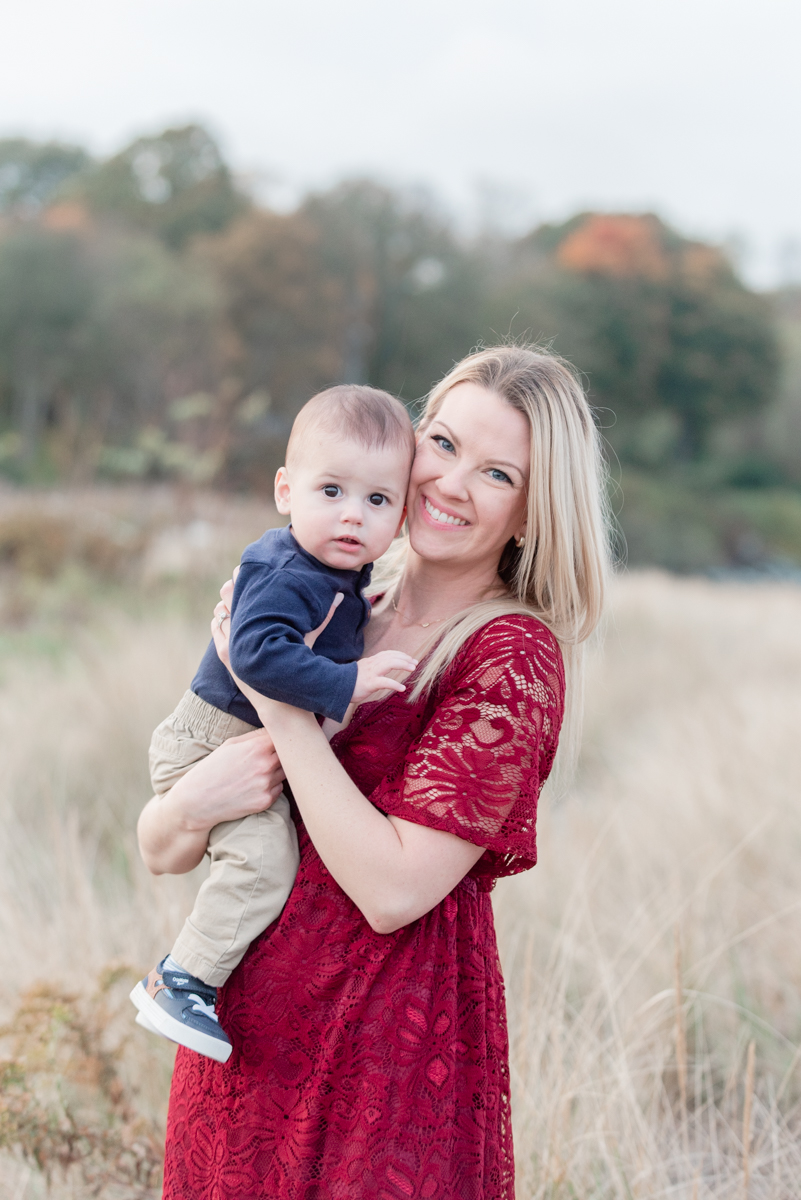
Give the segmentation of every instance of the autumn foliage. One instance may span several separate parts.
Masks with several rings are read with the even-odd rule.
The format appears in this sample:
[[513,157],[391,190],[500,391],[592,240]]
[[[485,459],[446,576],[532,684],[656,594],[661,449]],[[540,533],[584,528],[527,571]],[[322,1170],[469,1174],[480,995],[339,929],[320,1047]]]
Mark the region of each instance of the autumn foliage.
[[657,281],[664,281],[670,273],[671,264],[662,239],[660,226],[655,218],[627,215],[611,215],[593,214],[564,238],[557,248],[556,261],[567,270],[605,275],[615,278],[641,278]]
[[730,459],[717,470],[719,479],[801,478],[781,437],[772,450],[749,421],[767,412],[777,396],[779,367],[774,314],[768,299],[747,289],[720,248],[682,237],[653,214],[580,214],[561,225],[543,225],[520,239],[462,236],[431,200],[359,178],[307,196],[290,212],[268,211],[239,185],[207,131],[192,126],[137,140],[107,161],[94,161],[81,149],[12,140],[0,143],[0,474],[19,481],[159,480],[269,490],[295,411],[314,391],[338,381],[371,382],[414,403],[458,359],[477,345],[511,337],[544,342],[570,359],[583,374],[616,459],[639,469],[665,471],[719,456],[724,434]]

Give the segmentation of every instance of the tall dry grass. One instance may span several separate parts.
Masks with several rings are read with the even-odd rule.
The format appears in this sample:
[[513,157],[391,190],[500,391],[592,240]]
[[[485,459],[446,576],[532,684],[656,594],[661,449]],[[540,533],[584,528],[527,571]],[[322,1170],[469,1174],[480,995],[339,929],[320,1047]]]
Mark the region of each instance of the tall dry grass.
[[[584,754],[570,795],[543,800],[538,869],[498,886],[495,905],[507,981],[520,1200],[679,1197],[798,1197],[801,1193],[798,1054],[801,1032],[799,853],[801,591],[780,585],[741,587],[642,575],[617,583],[604,650],[593,655],[588,691]],[[0,680],[0,1014],[16,1031],[5,1040],[6,1116],[0,1107],[0,1194],[22,1200],[43,1195],[49,1166],[55,1195],[156,1196],[152,1157],[164,1114],[171,1049],[134,1026],[125,995],[130,979],[168,945],[196,889],[196,879],[151,879],[137,860],[134,820],[147,795],[145,752],[151,730],[185,688],[207,636],[203,620],[119,612],[76,630],[68,653],[57,660],[16,655]]]
[[801,590],[778,586],[736,586],[677,580],[654,574],[624,579],[616,587],[604,653],[594,656],[589,681],[584,755],[572,794],[542,807],[539,867],[499,889],[497,905],[510,1008],[520,1197],[547,1197],[764,1197],[776,1200],[801,1196],[800,1050],[801,1030],[801,905],[798,864],[801,847]]
[[[167,1043],[146,1035],[132,1022],[127,993],[142,968],[162,956],[189,909],[199,880],[190,877],[154,879],[142,867],[135,844],[135,819],[148,795],[146,753],[151,728],[173,707],[205,644],[202,627],[191,630],[178,618],[143,621],[119,618],[108,621],[101,635],[78,634],[72,654],[55,665],[45,659],[12,659],[0,688],[0,1023],[12,1032],[0,1054],[14,1065],[4,1093],[23,1115],[8,1114],[0,1101],[0,1145],[15,1150],[0,1166],[0,1194],[22,1200],[41,1195],[51,1173],[56,1196],[150,1197],[157,1195],[150,1168],[158,1165],[173,1052]],[[144,1140],[145,1164],[130,1160],[130,1147]]]

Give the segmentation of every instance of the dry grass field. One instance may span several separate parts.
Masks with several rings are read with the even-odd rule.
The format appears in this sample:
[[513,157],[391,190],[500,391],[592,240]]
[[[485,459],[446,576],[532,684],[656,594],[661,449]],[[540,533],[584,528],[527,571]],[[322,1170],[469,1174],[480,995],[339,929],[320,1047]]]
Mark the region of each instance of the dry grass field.
[[[510,1005],[519,1200],[703,1200],[708,1197],[790,1200],[801,1195],[801,906],[798,864],[801,853],[801,590],[792,586],[722,584],[642,573],[617,581],[603,649],[593,651],[588,681],[584,750],[568,794],[543,798],[537,870],[500,885],[494,896]],[[150,592],[131,576],[97,582],[89,567],[34,586],[3,576],[0,597],[18,595],[6,609],[0,694],[0,1075],[0,1195],[15,1200],[52,1196],[155,1197],[171,1055],[169,1047],[136,1028],[126,996],[132,980],[168,944],[198,884],[194,879],[151,879],[138,861],[134,837],[135,816],[147,796],[146,752],[150,731],[185,688],[204,643],[213,588],[205,578]],[[181,558],[181,537],[203,541],[197,554],[219,566],[229,545],[208,511],[205,534],[192,511],[172,525],[161,517],[136,570],[154,577]],[[228,533],[245,541],[259,513],[242,509]],[[28,605],[41,615],[27,625],[16,615]]]
[[519,1194],[521,1198],[744,1197],[787,1200],[801,1196],[801,957],[801,898],[799,891],[801,755],[801,591],[793,587],[719,585],[656,575],[633,576],[617,583],[603,654],[595,654],[589,679],[584,750],[577,780],[567,797],[542,805],[539,867],[499,889],[497,904],[512,1026]]

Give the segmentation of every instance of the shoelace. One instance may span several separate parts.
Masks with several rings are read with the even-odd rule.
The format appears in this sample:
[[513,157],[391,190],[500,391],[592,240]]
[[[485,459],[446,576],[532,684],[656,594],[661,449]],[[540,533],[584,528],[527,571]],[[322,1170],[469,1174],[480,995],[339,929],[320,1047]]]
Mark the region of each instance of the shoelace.
[[194,1001],[192,1010],[208,1017],[219,1024],[215,1011],[214,1003],[207,1004],[196,994],[190,993],[188,998]]

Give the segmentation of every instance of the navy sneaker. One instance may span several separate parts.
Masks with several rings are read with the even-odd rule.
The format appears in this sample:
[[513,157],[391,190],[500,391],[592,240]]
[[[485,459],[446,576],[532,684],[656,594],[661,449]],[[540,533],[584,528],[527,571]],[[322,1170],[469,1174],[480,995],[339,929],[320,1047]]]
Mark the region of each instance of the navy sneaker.
[[166,957],[153,971],[136,985],[130,994],[130,998],[139,1011],[137,1022],[149,1030],[190,1049],[221,1062],[226,1062],[232,1051],[232,1043],[219,1025],[215,1010],[218,990],[197,978],[172,966]]

